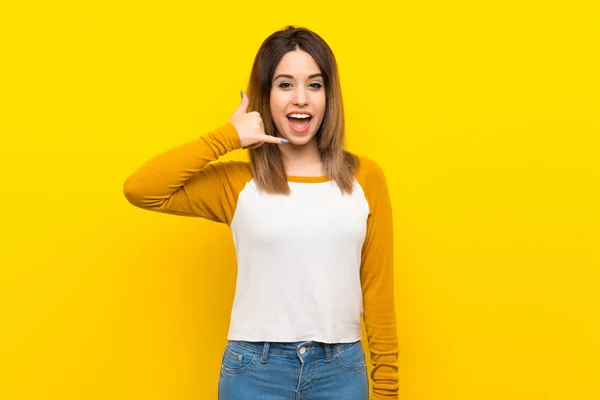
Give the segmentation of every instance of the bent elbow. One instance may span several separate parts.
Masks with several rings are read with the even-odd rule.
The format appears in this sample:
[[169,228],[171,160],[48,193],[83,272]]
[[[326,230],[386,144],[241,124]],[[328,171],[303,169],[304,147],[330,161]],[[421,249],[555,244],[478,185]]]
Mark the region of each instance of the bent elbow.
[[125,180],[122,189],[125,197],[129,203],[137,207],[142,207],[142,202],[143,196],[139,188],[139,187],[131,177],[130,177]]

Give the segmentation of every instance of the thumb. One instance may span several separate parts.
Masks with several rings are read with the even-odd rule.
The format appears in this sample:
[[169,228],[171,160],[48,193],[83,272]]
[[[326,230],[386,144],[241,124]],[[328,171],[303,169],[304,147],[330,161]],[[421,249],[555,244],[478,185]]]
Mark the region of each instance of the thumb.
[[249,99],[243,91],[240,91],[241,97],[242,95],[242,100],[240,104],[237,108],[234,113],[236,115],[245,114],[249,103]]

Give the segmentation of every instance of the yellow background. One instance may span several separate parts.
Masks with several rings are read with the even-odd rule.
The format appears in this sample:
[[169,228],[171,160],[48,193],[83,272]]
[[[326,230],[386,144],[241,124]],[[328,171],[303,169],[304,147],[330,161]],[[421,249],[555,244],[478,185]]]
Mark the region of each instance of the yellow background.
[[[255,53],[267,35],[291,23],[315,30],[330,44],[339,62],[347,121],[349,150],[377,159],[386,172],[395,211],[396,299],[400,345],[401,399],[419,400],[600,399],[600,337],[598,283],[600,260],[599,161],[600,11],[596,1],[431,1],[346,3],[222,2],[212,5],[189,1],[32,1],[4,2],[0,9],[0,206],[2,210],[0,265],[0,399],[170,399],[215,399],[221,356],[225,344],[235,286],[235,254],[228,227],[204,220],[148,212],[129,205],[122,192],[123,180],[148,158],[224,124],[239,103],[239,90],[245,88]],[[244,159],[241,150],[225,158]]]

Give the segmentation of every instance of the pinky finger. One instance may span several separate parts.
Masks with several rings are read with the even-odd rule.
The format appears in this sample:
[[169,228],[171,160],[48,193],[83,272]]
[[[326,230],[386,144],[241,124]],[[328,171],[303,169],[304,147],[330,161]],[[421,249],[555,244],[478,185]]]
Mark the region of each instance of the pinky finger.
[[276,144],[285,144],[290,142],[287,139],[278,137],[270,136],[268,140],[266,141],[268,142]]

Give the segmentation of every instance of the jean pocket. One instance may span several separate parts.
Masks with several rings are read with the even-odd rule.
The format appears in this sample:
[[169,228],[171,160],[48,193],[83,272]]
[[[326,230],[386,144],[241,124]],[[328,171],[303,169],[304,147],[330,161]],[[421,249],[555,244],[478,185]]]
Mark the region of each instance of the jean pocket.
[[257,356],[257,353],[245,349],[228,342],[225,348],[222,359],[222,372],[230,374],[243,372],[249,369]]
[[336,358],[339,364],[343,367],[349,370],[356,371],[363,371],[366,367],[366,360],[364,352],[360,340],[351,345],[336,354]]

